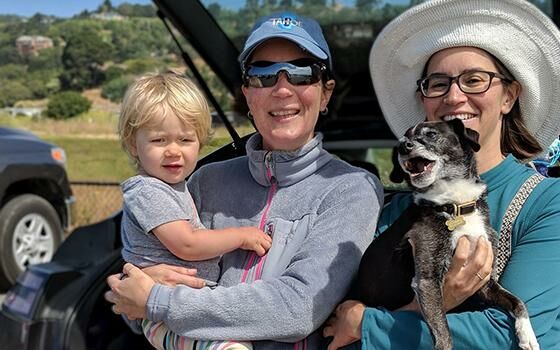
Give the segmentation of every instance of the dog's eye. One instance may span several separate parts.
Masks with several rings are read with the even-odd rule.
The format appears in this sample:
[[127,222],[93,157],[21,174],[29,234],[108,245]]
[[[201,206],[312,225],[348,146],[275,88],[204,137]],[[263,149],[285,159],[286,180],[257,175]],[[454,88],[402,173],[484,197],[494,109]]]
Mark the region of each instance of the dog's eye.
[[434,131],[430,131],[432,130],[428,131],[427,131],[425,135],[429,138],[431,139],[435,139],[437,137],[437,133]]

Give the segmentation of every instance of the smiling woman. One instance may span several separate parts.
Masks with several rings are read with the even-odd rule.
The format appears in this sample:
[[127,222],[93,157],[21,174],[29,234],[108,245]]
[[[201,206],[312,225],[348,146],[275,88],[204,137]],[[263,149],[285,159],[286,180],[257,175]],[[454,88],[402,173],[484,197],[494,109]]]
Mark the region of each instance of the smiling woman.
[[[481,149],[477,154],[478,162],[478,172],[482,173],[494,167],[504,159],[504,152],[500,146],[503,130],[502,126],[503,122],[512,109],[521,91],[520,82],[509,80],[498,72],[498,66],[492,56],[484,50],[470,47],[461,47],[442,50],[433,55],[426,65],[426,81],[428,97],[421,88],[422,98],[427,121],[449,120],[457,118],[462,120],[465,126],[478,132]],[[469,78],[468,83],[474,84],[472,80],[482,82],[477,88],[465,88],[466,83],[459,79],[457,84],[448,81],[446,91],[439,91],[435,96],[433,91],[441,89],[441,84],[433,86],[434,76],[457,76],[462,74],[463,79]],[[538,144],[534,138],[528,134],[524,147]],[[496,75],[504,78],[492,79]],[[485,79],[480,78],[483,73]]]
[[[553,91],[560,90],[560,32],[554,23],[538,9],[525,0],[430,0],[412,8],[396,18],[383,29],[373,45],[370,56],[370,71],[377,96],[387,122],[398,137],[422,121],[458,120],[480,134],[480,149],[476,154],[476,164],[481,180],[487,184],[491,226],[501,235],[499,245],[491,247],[487,241],[479,240],[476,245],[459,241],[441,292],[447,319],[454,347],[467,349],[482,348],[502,349],[516,347],[518,340],[514,335],[519,329],[504,310],[467,300],[486,283],[498,282],[525,302],[538,343],[520,339],[519,348],[532,350],[554,348],[560,343],[558,315],[560,311],[560,241],[557,231],[560,221],[560,182],[556,179],[545,179],[524,163],[535,157],[560,134],[560,96]],[[335,337],[328,349],[335,349],[354,341],[362,348],[389,349],[432,349],[436,338],[428,331],[427,320],[411,291],[409,303],[390,310],[367,306],[357,301],[348,301],[340,305],[324,333]],[[386,205],[382,213],[377,233],[380,237],[410,220],[410,208],[414,208],[410,194],[398,194]],[[488,268],[495,264],[492,250],[501,257],[489,281]],[[435,345],[439,349],[451,348],[451,341]],[[438,205],[449,204],[440,197]],[[525,204],[518,198],[525,197]]]
[[233,339],[251,341],[253,346],[263,349],[319,348],[322,340],[318,329],[347,291],[365,248],[371,240],[381,203],[381,186],[377,178],[334,157],[322,148],[322,134],[314,132],[320,113],[325,111],[335,85],[330,73],[331,67],[330,52],[318,23],[312,19],[291,13],[279,13],[258,19],[239,57],[244,83],[242,88],[257,132],[246,141],[246,156],[204,166],[195,172],[189,180],[188,185],[203,223],[209,228],[218,229],[229,226],[255,226],[272,236],[272,246],[266,254],[237,250],[224,255],[221,260],[221,275],[218,287],[197,289],[191,275],[165,284],[160,276],[174,272],[169,266],[160,265],[142,271],[127,263],[123,271],[130,277],[123,280],[117,274],[107,278],[111,289],[105,297],[114,304],[113,310],[133,318],[146,318],[155,322],[162,322],[176,333],[162,327],[163,334],[152,338],[153,332],[144,330],[154,346],[164,347],[161,338],[179,342],[189,338],[202,339]]
[[[243,92],[247,100],[251,115],[257,129],[263,137],[263,148],[267,150],[275,150],[292,151],[300,148],[314,137],[314,129],[320,112],[325,110],[335,85],[333,80],[325,80],[323,86],[322,79],[321,62],[311,59],[311,55],[305,53],[294,43],[285,39],[272,39],[260,45],[252,54],[248,64],[246,86],[243,86]],[[276,83],[269,86],[253,86],[249,83],[258,77],[258,71],[251,67],[265,65],[277,67],[274,73]],[[278,62],[289,62],[300,64],[300,70],[307,69],[310,78],[299,81],[294,81],[296,72],[290,72],[287,66],[278,66]],[[323,69],[327,68],[323,62]]]

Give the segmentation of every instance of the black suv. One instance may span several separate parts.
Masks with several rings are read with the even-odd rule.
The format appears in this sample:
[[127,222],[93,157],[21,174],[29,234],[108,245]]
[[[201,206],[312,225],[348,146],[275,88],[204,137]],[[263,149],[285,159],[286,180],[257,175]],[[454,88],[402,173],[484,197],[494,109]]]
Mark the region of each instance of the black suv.
[[0,291],[8,289],[16,280],[17,276],[32,264],[49,262],[63,239],[64,230],[70,226],[72,204],[74,200],[64,166],[66,158],[64,150],[41,140],[31,133],[11,128],[0,128]]
[[[326,1],[305,1],[153,0],[158,9],[158,14],[173,36],[182,35],[176,41],[180,44],[187,40],[220,80],[231,95],[240,96],[241,73],[237,58],[240,47],[258,15],[267,14],[285,4],[295,4],[297,13],[317,18],[322,26],[333,55],[334,71],[337,82],[327,115],[321,116],[317,129],[324,134],[324,147],[344,159],[365,165],[375,163],[383,180],[387,180],[391,168],[390,149],[383,150],[390,157],[377,158],[379,147],[391,147],[395,142],[394,137],[385,122],[376,100],[368,69],[369,50],[377,33],[389,21],[416,1],[392,0],[366,2],[350,0]],[[119,316],[112,313],[109,305],[103,298],[103,294],[108,288],[104,280],[110,274],[120,272],[123,264],[120,254],[120,213],[99,223],[75,230],[56,252],[52,262],[30,267],[7,294],[0,313],[0,347],[10,349],[153,349],[142,336],[132,334]],[[181,51],[188,68],[207,95],[217,114],[231,134],[232,142],[201,160],[198,165],[243,155],[245,138],[238,135],[223,111],[225,106],[219,104],[197,68],[198,57],[192,57],[185,51]],[[560,8],[554,0],[534,0],[559,23]],[[240,100],[237,106],[243,106],[244,102]],[[361,4],[364,8],[353,5]]]

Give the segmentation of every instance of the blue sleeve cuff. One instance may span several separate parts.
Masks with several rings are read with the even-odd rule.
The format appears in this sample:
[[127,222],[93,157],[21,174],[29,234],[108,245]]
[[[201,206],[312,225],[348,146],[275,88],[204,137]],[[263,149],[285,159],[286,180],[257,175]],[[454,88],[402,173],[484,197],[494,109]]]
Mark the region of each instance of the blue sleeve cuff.
[[150,321],[159,322],[164,320],[168,313],[171,296],[174,289],[173,287],[165,286],[157,283],[152,287],[146,306],[146,311],[147,317]]

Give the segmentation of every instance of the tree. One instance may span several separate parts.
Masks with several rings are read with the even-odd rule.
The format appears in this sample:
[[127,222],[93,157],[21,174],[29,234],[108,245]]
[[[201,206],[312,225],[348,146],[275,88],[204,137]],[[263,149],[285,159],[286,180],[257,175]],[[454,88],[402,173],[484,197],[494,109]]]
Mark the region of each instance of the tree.
[[46,113],[48,117],[56,119],[67,119],[88,111],[91,106],[91,102],[86,98],[82,96],[77,91],[65,91],[53,95],[49,100]]
[[99,13],[109,12],[114,10],[114,8],[110,0],[104,0],[103,2],[98,8],[96,12]]
[[125,73],[125,69],[118,66],[112,65],[105,70],[105,77],[106,81],[110,81],[114,79],[118,78],[124,75]]
[[10,64],[5,64],[7,65],[0,66],[0,80],[20,80],[26,75],[27,71],[26,67],[24,65]]
[[107,24],[107,28],[111,33],[111,40],[116,50],[116,54],[114,58],[115,62],[122,62],[131,58],[141,58],[154,55],[159,56],[166,53],[171,42],[169,35],[159,19],[145,18],[132,18],[125,21],[113,21]]
[[156,17],[156,9],[153,5],[149,4],[145,5],[138,4],[122,3],[117,7],[116,11],[120,14],[127,17]]
[[19,81],[9,80],[0,80],[0,107],[6,107],[13,106],[17,101],[22,100],[30,99],[32,96],[32,92],[23,83]]
[[111,45],[103,41],[97,33],[91,30],[85,28],[71,36],[64,49],[62,56],[62,63],[64,71],[60,76],[61,85],[63,89],[71,89],[80,91],[86,88],[97,86],[103,81],[104,76],[101,67],[105,61],[109,59],[113,50]]
[[27,59],[29,71],[43,70],[54,69],[62,69],[61,55],[61,51],[60,47],[53,47],[51,48],[47,48],[40,51],[37,56],[31,54]]
[[219,17],[221,12],[221,8],[220,4],[216,3],[212,3],[207,6],[208,11],[213,15],[213,17],[217,18]]
[[285,7],[293,7],[293,0],[281,0],[280,2],[280,6]]
[[362,10],[368,10],[372,9],[375,5],[378,5],[380,1],[378,0],[356,0],[355,5],[357,9]]
[[5,47],[0,47],[0,62],[2,62],[2,64],[11,64],[9,63],[16,64],[24,62],[22,58],[19,54],[17,50],[14,46],[3,46]]
[[124,64],[127,66],[126,72],[130,74],[135,75],[141,74],[146,72],[155,71],[163,68],[164,64],[160,61],[154,58],[146,57],[148,58],[143,58],[127,60]]
[[26,76],[25,80],[26,86],[30,89],[32,93],[34,98],[44,98],[58,91],[60,87],[58,77],[59,71],[51,69],[42,69],[31,72]]
[[133,79],[128,77],[121,77],[112,80],[104,84],[102,87],[101,95],[106,98],[114,102],[121,102],[122,99],[129,85]]

